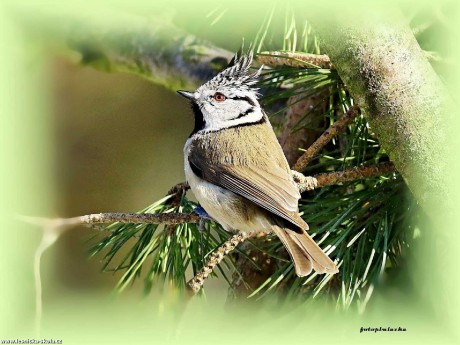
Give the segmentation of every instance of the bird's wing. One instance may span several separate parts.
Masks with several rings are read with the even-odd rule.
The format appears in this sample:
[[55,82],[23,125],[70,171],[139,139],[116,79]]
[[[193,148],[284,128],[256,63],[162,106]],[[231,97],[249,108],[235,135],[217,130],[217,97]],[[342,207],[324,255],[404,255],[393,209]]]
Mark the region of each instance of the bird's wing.
[[193,172],[199,177],[209,182],[229,190],[253,202],[259,206],[304,230],[308,229],[307,223],[302,219],[298,213],[298,200],[300,196],[299,192],[288,171],[275,164],[269,168],[262,164],[258,165],[252,165],[216,164],[215,159],[211,164],[205,151],[198,149],[192,149],[188,159]]

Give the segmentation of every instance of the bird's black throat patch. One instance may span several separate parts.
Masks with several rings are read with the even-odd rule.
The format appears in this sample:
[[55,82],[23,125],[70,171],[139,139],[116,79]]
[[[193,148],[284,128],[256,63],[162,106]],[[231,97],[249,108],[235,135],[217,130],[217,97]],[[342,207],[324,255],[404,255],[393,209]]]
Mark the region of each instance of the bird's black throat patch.
[[193,102],[191,102],[192,109],[194,116],[195,123],[194,128],[189,137],[193,136],[196,133],[201,130],[205,128],[205,122],[203,114],[200,108],[197,103]]

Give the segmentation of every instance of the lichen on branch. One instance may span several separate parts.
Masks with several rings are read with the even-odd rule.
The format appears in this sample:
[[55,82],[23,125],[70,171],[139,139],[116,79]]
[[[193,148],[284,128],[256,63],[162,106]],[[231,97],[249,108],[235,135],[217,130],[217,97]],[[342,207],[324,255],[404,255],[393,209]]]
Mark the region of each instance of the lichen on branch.
[[360,10],[356,12],[352,10],[339,16],[330,15],[326,18],[312,13],[311,20],[321,40],[321,44],[356,103],[362,110],[376,136],[419,203],[428,211],[434,208],[446,211],[452,207],[450,193],[445,176],[448,169],[450,120],[452,103],[443,84],[425,56],[405,19],[396,11],[385,8],[374,9],[372,11]]

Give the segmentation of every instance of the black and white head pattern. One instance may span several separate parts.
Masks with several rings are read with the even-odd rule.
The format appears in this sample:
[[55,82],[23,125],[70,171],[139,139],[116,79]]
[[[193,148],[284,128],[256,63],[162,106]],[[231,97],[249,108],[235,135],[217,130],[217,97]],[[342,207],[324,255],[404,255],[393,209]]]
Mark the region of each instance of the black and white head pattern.
[[193,108],[195,117],[195,128],[193,133],[202,132],[217,131],[222,129],[258,123],[264,120],[263,112],[258,101],[258,88],[256,88],[257,79],[260,73],[261,69],[254,73],[248,73],[253,59],[253,53],[247,55],[235,56],[227,68],[222,71],[212,79],[197,89],[191,98]]

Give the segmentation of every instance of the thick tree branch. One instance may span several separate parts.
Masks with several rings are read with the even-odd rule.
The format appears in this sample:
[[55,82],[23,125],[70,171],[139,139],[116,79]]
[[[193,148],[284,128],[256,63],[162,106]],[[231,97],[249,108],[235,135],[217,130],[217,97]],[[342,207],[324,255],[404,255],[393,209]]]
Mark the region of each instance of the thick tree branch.
[[356,103],[362,110],[383,147],[403,177],[411,191],[426,211],[439,210],[445,212],[452,209],[451,193],[446,175],[449,171],[448,158],[451,157],[449,138],[452,127],[452,101],[439,77],[433,69],[417,42],[406,21],[400,13],[383,8],[367,10],[353,8],[349,13],[318,18],[316,14],[312,14],[311,21],[320,37],[322,46],[327,53]]
[[174,90],[182,88],[193,88],[208,80],[227,65],[234,54],[196,37],[184,31],[173,24],[171,16],[144,17],[108,11],[75,12],[69,13],[62,10],[55,12],[50,7],[41,7],[34,10],[28,8],[16,11],[16,17],[30,32],[43,34],[47,39],[51,38],[60,41],[70,49],[81,55],[81,63],[90,65],[98,69],[114,71],[128,71],[140,75]]

